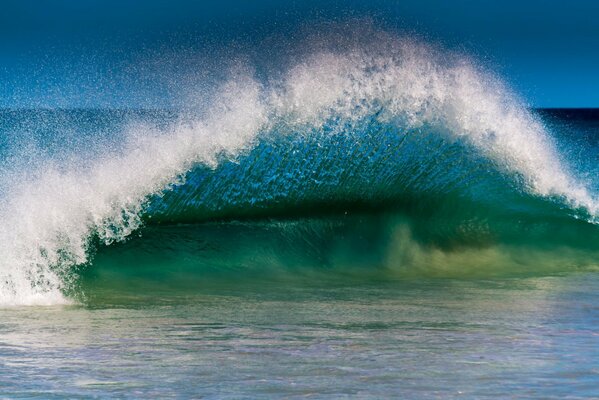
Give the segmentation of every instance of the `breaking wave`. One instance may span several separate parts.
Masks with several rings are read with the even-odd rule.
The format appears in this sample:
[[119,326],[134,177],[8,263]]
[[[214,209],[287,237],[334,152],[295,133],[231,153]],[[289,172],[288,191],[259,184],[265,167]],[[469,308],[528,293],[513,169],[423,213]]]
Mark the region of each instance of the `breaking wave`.
[[[377,264],[425,267],[465,265],[473,248],[485,247],[486,256],[475,257],[470,269],[482,268],[489,259],[518,263],[517,251],[497,257],[498,247],[487,247],[490,241],[506,249],[530,241],[553,249],[583,247],[585,263],[595,259],[599,203],[592,187],[576,177],[545,125],[498,79],[464,56],[449,53],[416,40],[373,31],[371,37],[360,42],[320,44],[275,74],[255,74],[249,66],[237,66],[228,81],[219,86],[203,110],[146,121],[130,122],[119,128],[118,139],[102,140],[92,134],[59,144],[57,153],[40,155],[40,149],[5,146],[0,211],[0,305],[67,303],[78,278],[75,267],[88,263],[93,248],[124,240],[143,225],[156,227],[164,224],[255,219],[312,219],[335,215],[404,215],[385,238],[385,256],[376,260]],[[310,228],[295,231],[309,236]],[[329,227],[321,232],[334,233]]]

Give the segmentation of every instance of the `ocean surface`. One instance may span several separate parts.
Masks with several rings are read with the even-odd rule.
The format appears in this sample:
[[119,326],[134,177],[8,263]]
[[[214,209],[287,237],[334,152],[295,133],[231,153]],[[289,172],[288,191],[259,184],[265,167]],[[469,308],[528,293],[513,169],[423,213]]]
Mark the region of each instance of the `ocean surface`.
[[355,46],[331,51],[321,48],[275,73],[241,71],[210,92],[201,108],[186,110],[10,109],[0,111],[0,397],[12,398],[436,398],[599,398],[599,110],[531,109],[492,74],[469,61],[411,40],[386,38],[375,46]]

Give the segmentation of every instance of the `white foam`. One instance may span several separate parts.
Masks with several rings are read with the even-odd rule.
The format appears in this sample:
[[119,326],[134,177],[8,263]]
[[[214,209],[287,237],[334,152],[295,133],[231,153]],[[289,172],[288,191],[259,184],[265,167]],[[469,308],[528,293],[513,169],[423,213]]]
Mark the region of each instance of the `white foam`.
[[165,131],[139,126],[128,130],[122,152],[107,154],[93,159],[83,168],[75,164],[46,162],[42,170],[26,171],[9,188],[0,205],[0,299],[0,305],[23,304],[53,304],[70,302],[62,293],[71,284],[69,270],[72,266],[88,262],[88,239],[95,234],[106,243],[123,239],[141,225],[140,215],[149,196],[160,193],[181,180],[184,173],[197,163],[215,166],[219,155],[235,156],[253,145],[260,132],[269,130],[273,124],[289,126],[289,132],[300,131],[306,127],[316,127],[334,117],[351,123],[377,113],[379,120],[414,127],[430,124],[439,126],[450,135],[468,141],[506,168],[522,174],[530,191],[543,196],[556,195],[564,198],[576,207],[585,207],[592,214],[598,213],[598,204],[589,192],[569,175],[543,126],[493,77],[480,71],[470,62],[440,52],[409,39],[399,39],[382,35],[375,41],[337,51],[320,50],[308,55],[279,79],[264,86],[247,74],[237,75],[221,88],[217,97],[202,118],[183,121]]

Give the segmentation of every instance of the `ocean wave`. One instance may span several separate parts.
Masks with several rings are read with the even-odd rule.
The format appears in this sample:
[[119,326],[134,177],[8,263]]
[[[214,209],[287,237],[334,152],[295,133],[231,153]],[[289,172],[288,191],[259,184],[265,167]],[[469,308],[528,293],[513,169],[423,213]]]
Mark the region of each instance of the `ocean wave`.
[[[17,163],[2,176],[3,195],[0,201],[0,304],[46,304],[67,301],[78,278],[72,267],[88,263],[90,251],[96,242],[106,245],[126,239],[147,221],[182,222],[237,218],[254,215],[268,217],[272,210],[288,216],[289,210],[318,209],[318,204],[362,204],[373,207],[384,203],[392,207],[403,202],[449,211],[462,201],[469,206],[460,210],[505,208],[513,216],[530,206],[531,212],[593,222],[599,210],[596,195],[574,176],[543,124],[497,78],[463,56],[451,54],[411,38],[400,38],[374,30],[368,38],[352,44],[320,43],[298,61],[270,76],[257,78],[249,66],[240,66],[214,93],[204,110],[160,124],[138,123],[124,127],[118,140],[105,146],[91,139],[75,146],[74,152],[55,157],[32,157],[36,162]],[[97,146],[90,156],[78,157],[76,149]]]

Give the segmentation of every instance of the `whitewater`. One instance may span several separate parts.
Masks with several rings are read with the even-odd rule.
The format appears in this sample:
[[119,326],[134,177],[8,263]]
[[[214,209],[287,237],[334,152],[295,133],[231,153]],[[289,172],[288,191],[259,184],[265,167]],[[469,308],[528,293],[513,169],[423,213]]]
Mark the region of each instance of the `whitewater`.
[[[521,191],[565,207],[570,218],[595,222],[599,213],[597,194],[573,174],[554,138],[541,121],[502,81],[466,56],[449,52],[416,39],[376,32],[371,39],[340,46],[336,43],[314,46],[301,59],[266,77],[255,72],[251,65],[237,65],[231,71],[230,78],[207,96],[202,109],[181,113],[167,124],[133,123],[123,129],[116,143],[100,144],[91,140],[78,146],[94,148],[93,155],[83,157],[83,150],[58,157],[38,156],[35,149],[24,148],[32,162],[11,164],[4,161],[0,210],[0,306],[69,304],[75,301],[70,294],[77,283],[76,267],[87,264],[96,241],[107,245],[124,240],[146,223],[149,203],[186,184],[187,174],[200,166],[214,170],[223,163],[232,162],[248,154],[262,142],[277,137],[308,138],[312,135],[353,135],[366,125],[393,127],[398,132],[426,132],[472,149],[494,169],[507,176]],[[8,153],[6,160],[19,156]]]

